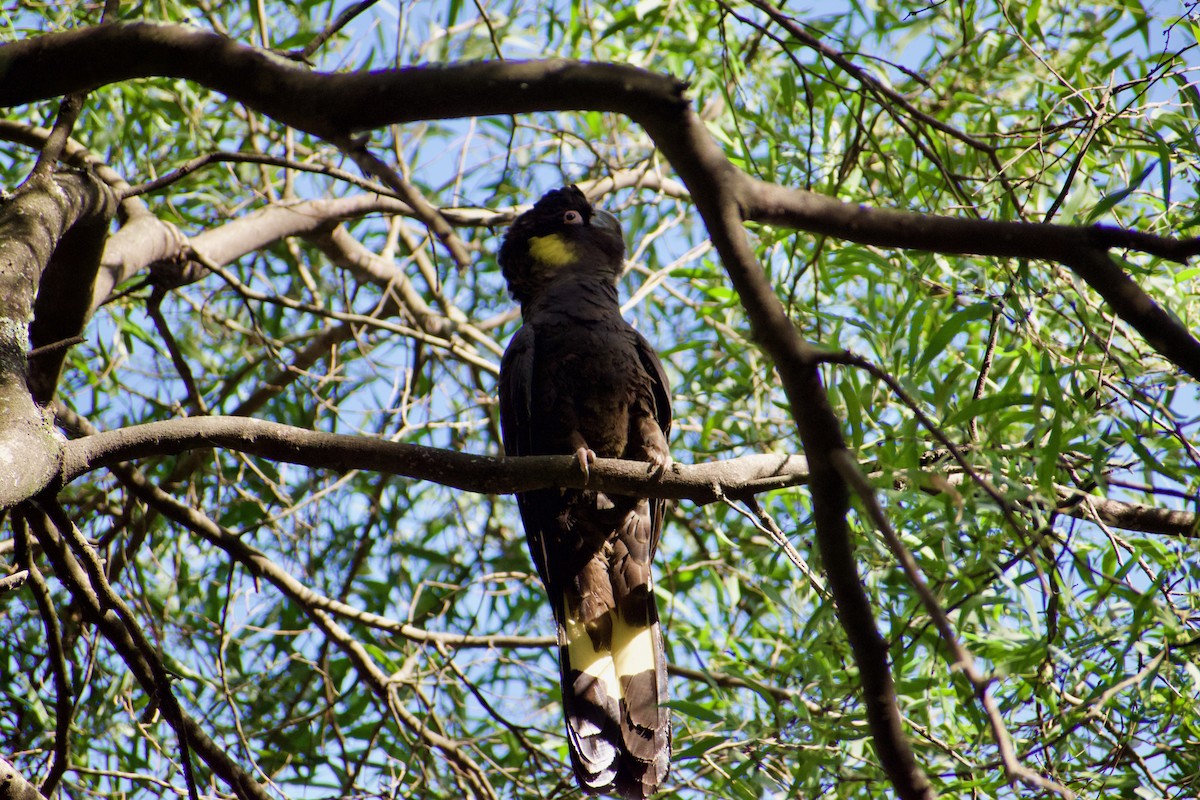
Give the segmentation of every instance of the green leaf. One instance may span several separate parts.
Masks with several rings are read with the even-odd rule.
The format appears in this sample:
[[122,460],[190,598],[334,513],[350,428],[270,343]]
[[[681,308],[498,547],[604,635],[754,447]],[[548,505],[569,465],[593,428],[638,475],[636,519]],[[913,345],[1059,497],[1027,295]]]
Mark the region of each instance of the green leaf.
[[1139,188],[1149,174],[1154,171],[1155,164],[1146,167],[1131,180],[1130,184],[1105,196],[1091,209],[1085,222],[1090,223],[1102,216],[1119,203],[1123,201]]
[[696,719],[716,725],[723,724],[724,720],[723,716],[705,706],[695,702],[684,700],[673,700],[668,703],[670,708],[692,718]]
[[1035,403],[1035,399],[1032,395],[1006,392],[992,395],[987,395],[977,400],[971,400],[957,411],[951,414],[943,420],[943,425],[949,426],[961,424],[972,418],[976,418],[1001,409],[1015,407],[1032,407]]
[[944,353],[953,339],[973,322],[981,319],[990,318],[993,306],[989,303],[978,303],[963,309],[954,314],[934,331],[921,357],[914,367],[919,370],[927,367],[934,358]]

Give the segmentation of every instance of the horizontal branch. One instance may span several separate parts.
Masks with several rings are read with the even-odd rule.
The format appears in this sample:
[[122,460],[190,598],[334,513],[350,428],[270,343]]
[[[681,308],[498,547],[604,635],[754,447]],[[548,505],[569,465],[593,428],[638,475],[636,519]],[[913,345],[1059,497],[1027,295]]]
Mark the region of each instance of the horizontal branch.
[[[492,457],[354,435],[325,433],[247,417],[212,416],[162,421],[93,434],[67,442],[63,454],[61,481],[66,484],[96,469],[140,458],[178,454],[195,449],[219,447],[269,459],[342,472],[359,469],[426,480],[467,491],[498,495],[551,487],[585,488],[584,479],[572,456]],[[759,454],[692,465],[673,463],[663,475],[650,474],[646,463],[614,459],[597,458],[585,487],[615,493],[667,498],[703,504],[809,483],[807,459],[799,456]],[[1083,519],[1094,519],[1121,529],[1184,537],[1197,537],[1197,514],[1083,494],[1069,487],[1058,487],[1059,512]],[[874,472],[875,467],[863,464],[864,471]]]
[[1066,487],[1057,487],[1059,492],[1058,498],[1060,506],[1057,510],[1070,516],[1087,520],[1094,520],[1113,527],[1146,533],[1163,534],[1189,538],[1200,538],[1200,520],[1194,512],[1158,507],[1083,494]]
[[[138,458],[177,454],[197,448],[221,447],[273,460],[338,471],[362,469],[426,480],[466,491],[499,494],[553,487],[584,488],[585,480],[573,456],[492,457],[353,435],[324,433],[252,418],[215,416],[168,420],[103,432],[69,441],[64,448],[61,477],[66,484],[95,469]],[[585,487],[608,492],[690,500],[699,504],[805,483],[808,475],[805,458],[785,455],[754,455],[690,466],[673,463],[661,476],[648,473],[648,464],[615,459],[596,459]]]
[[[292,127],[330,139],[392,124],[464,117],[562,111],[609,111],[624,114],[645,126],[665,152],[680,152],[679,143],[697,144],[686,129],[689,105],[682,80],[627,65],[558,59],[422,65],[400,69],[350,73],[317,72],[206,30],[136,21],[48,34],[6,44],[0,51],[0,107],[10,107],[132,79],[161,76],[193,80]],[[856,242],[937,251],[1069,261],[1079,246],[1095,249],[1128,248],[1179,261],[1200,254],[1200,238],[1175,239],[1109,226],[1078,226],[964,219],[909,211],[872,209],[802,190],[749,180],[735,188],[746,219],[834,235]],[[717,167],[730,166],[721,155]]]
[[363,73],[324,73],[308,69],[263,50],[248,47],[215,33],[187,26],[134,22],[91,27],[33,37],[0,47],[0,106],[15,106],[133,79],[160,76],[193,80],[290,126],[329,139],[400,122],[558,110],[607,110],[630,114],[646,113],[663,101],[683,107],[683,83],[671,77],[620,64],[587,64],[563,59],[529,62],[474,62],[449,66],[431,65]]
[[1075,260],[1080,250],[1133,249],[1180,263],[1200,253],[1200,238],[1174,239],[1108,225],[1073,226],[1060,224],[953,217],[894,209],[880,209],[846,203],[831,197],[747,178],[742,195],[746,201],[745,218],[781,227],[797,228],[869,245],[964,255],[1038,259],[1067,263]]
[[26,582],[30,575],[29,570],[22,569],[0,580],[0,594],[16,590],[22,587]]

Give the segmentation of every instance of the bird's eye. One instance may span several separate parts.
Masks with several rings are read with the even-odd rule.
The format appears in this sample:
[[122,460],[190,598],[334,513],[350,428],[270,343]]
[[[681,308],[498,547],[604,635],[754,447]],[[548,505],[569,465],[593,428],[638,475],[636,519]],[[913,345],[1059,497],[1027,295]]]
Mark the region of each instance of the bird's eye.
[[577,210],[567,210],[563,216],[563,223],[569,225],[580,225],[583,221],[582,215]]

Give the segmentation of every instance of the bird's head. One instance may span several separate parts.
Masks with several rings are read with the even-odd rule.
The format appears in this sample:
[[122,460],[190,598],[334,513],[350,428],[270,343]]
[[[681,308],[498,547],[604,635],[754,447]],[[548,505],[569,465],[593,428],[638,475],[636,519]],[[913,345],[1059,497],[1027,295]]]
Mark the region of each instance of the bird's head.
[[592,277],[615,284],[623,269],[625,246],[619,222],[612,214],[592,207],[580,189],[573,185],[548,192],[528,211],[519,216],[508,230],[498,254],[498,260],[513,297],[523,305],[558,276],[565,274]]

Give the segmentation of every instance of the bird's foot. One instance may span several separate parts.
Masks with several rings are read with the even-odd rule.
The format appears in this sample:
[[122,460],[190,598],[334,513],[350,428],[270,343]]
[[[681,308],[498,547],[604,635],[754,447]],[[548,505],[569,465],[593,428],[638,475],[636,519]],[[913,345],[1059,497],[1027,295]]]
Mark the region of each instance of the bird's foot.
[[650,463],[646,473],[660,476],[664,475],[666,471],[673,463],[670,454],[666,450],[652,447],[647,447],[645,451],[646,460]]
[[639,445],[643,456],[650,465],[646,474],[663,476],[672,462],[665,434],[656,419],[650,416],[644,416],[637,420],[635,445]]
[[585,445],[580,445],[576,450],[574,454],[585,479],[586,484],[590,478],[590,472],[589,465],[595,462],[596,457],[595,452]]

